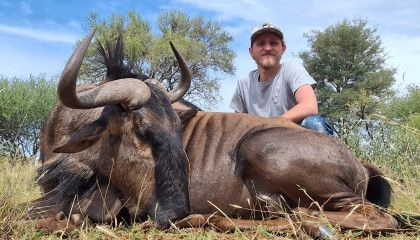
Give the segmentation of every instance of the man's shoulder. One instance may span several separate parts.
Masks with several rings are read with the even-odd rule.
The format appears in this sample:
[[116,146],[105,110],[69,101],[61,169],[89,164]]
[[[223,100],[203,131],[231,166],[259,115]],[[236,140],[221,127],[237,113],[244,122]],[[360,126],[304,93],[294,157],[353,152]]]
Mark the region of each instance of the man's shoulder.
[[289,83],[293,92],[303,85],[311,85],[316,84],[315,80],[313,79],[305,68],[302,63],[295,61],[290,61],[292,62],[282,63],[283,71],[283,75],[282,75],[285,80],[285,82]]
[[253,79],[258,78],[258,70],[257,69],[250,71],[248,74],[243,76],[238,79],[238,83],[239,82],[242,84],[246,83],[247,84]]
[[305,68],[302,63],[295,61],[289,61],[291,62],[286,62],[282,63],[282,68],[283,76],[287,78],[291,78],[299,76],[304,76],[309,75],[308,71]]
[[283,62],[282,65],[283,69],[286,70],[299,70],[304,69],[303,64],[300,63],[296,61],[290,61],[286,62]]

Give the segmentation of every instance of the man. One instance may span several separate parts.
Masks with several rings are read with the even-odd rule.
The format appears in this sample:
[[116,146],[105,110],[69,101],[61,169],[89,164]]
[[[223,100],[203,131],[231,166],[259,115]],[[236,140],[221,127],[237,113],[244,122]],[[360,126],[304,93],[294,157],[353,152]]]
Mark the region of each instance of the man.
[[249,50],[250,55],[255,61],[257,65],[257,69],[249,73],[248,76],[239,79],[236,90],[229,106],[237,112],[241,112],[256,115],[263,117],[283,117],[301,125],[306,128],[321,132],[329,135],[333,135],[333,131],[325,119],[318,115],[318,108],[317,101],[314,90],[316,83],[303,66],[295,63],[280,63],[280,60],[286,49],[283,34],[280,29],[275,24],[265,23],[255,28],[251,36],[251,46]]

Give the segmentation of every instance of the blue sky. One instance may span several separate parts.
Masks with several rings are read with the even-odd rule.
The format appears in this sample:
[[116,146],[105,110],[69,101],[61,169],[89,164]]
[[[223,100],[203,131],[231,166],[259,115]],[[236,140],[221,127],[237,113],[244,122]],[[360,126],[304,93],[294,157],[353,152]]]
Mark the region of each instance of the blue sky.
[[28,77],[30,73],[34,75],[43,74],[50,76],[59,75],[68,58],[72,53],[75,42],[86,34],[86,20],[89,12],[96,11],[101,18],[105,18],[115,12],[123,14],[130,10],[135,10],[145,19],[153,24],[162,10],[175,9],[185,11],[189,16],[203,15],[207,19],[220,21],[222,25],[234,38],[231,44],[237,55],[234,63],[237,70],[233,76],[226,76],[222,81],[222,92],[223,100],[213,111],[230,111],[228,105],[236,84],[236,79],[256,67],[248,54],[249,38],[250,33],[255,26],[266,21],[279,25],[283,30],[288,48],[282,61],[301,61],[295,56],[298,52],[309,49],[303,34],[313,30],[321,30],[345,19],[362,18],[368,20],[369,26],[377,28],[377,33],[381,38],[388,57],[387,64],[398,69],[395,88],[403,89],[409,84],[420,84],[420,14],[420,0],[372,0],[368,1],[356,0],[351,1],[315,0],[238,0],[234,1],[218,0],[119,0],[115,1],[83,0],[66,1],[56,0],[0,0],[0,74],[10,77]]

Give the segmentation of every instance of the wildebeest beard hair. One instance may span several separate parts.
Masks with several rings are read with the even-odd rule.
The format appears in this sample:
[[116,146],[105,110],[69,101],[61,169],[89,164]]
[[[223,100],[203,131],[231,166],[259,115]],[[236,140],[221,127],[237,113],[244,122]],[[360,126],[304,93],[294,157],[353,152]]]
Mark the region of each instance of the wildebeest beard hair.
[[32,207],[29,212],[29,215],[33,218],[41,216],[44,217],[50,217],[61,211],[67,214],[71,211],[71,206],[73,205],[73,201],[77,201],[76,196],[84,197],[82,196],[92,190],[93,190],[96,184],[108,181],[105,178],[97,176],[94,170],[89,166],[85,165],[69,155],[60,155],[59,158],[54,161],[49,162],[40,167],[37,171],[38,177],[37,181],[44,193],[42,197],[34,201]]

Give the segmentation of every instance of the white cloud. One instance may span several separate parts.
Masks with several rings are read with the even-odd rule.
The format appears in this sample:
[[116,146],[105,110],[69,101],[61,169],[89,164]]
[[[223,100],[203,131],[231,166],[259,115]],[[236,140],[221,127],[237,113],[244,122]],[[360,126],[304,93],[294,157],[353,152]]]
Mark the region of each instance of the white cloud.
[[1,24],[0,25],[0,32],[10,34],[16,35],[33,39],[40,41],[57,42],[72,44],[74,44],[78,38],[77,36],[68,33],[62,32],[56,32],[38,29],[29,28],[12,26]]
[[[298,52],[306,48],[306,39],[301,35],[312,30],[321,30],[346,18],[350,20],[358,17],[367,20],[370,27],[377,27],[379,36],[384,42],[385,51],[389,53],[390,57],[387,62],[391,66],[398,68],[397,83],[404,86],[411,83],[420,83],[420,69],[417,65],[420,61],[420,25],[416,23],[420,22],[420,2],[416,0],[409,0],[398,2],[391,0],[376,0],[366,1],[362,0],[346,1],[324,0],[295,1],[289,0],[238,0],[234,1],[216,0],[177,0],[211,12],[215,15],[217,20],[224,22],[225,27],[235,37],[234,41],[242,41],[240,47],[244,46],[243,41],[248,39],[250,30],[257,24],[266,21],[277,23],[283,30],[289,47],[289,54]],[[243,69],[244,61],[238,61],[238,70]],[[402,76],[404,73],[404,81]]]
[[324,27],[342,20],[345,18],[352,19],[356,17],[365,18],[373,23],[385,28],[389,27],[395,30],[399,27],[407,28],[408,31],[415,31],[419,32],[420,26],[417,24],[420,20],[420,1],[414,0],[409,0],[397,2],[390,0],[373,0],[369,1],[361,0],[346,1],[328,0],[308,0],[304,1],[294,0],[238,0],[234,1],[216,0],[176,0],[214,13],[217,20],[222,21],[229,21],[235,25],[246,25],[269,21],[275,22],[281,26],[286,25],[296,26],[303,25],[310,28],[317,27]]
[[240,18],[239,19],[251,21],[257,21],[262,16],[266,16],[267,11],[265,2],[273,2],[271,1],[257,1],[241,0],[234,1],[214,0],[210,1],[206,0],[178,0],[184,3],[194,5],[202,9],[215,12],[217,14],[216,18],[221,21],[228,21]]

